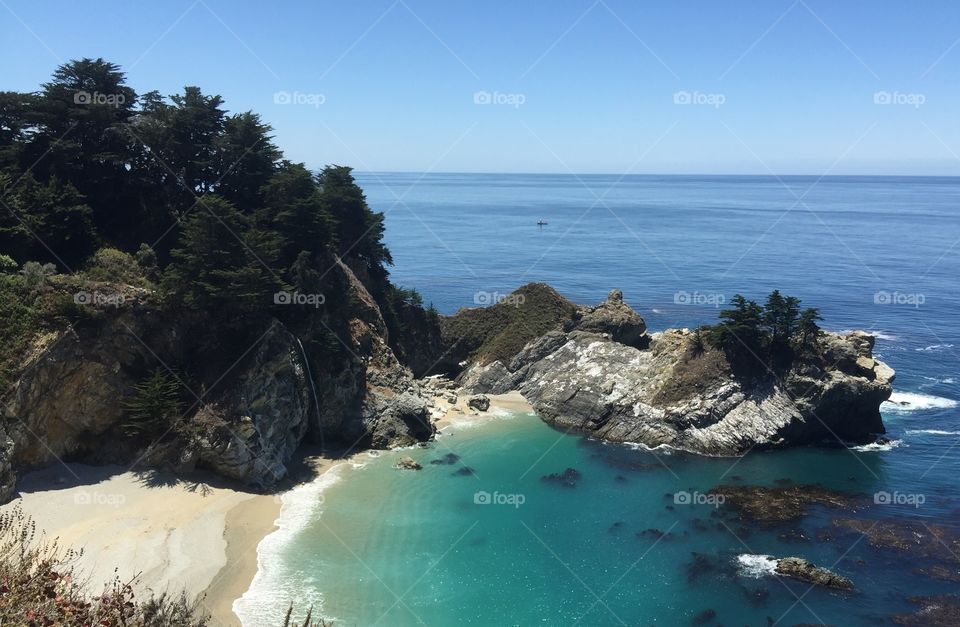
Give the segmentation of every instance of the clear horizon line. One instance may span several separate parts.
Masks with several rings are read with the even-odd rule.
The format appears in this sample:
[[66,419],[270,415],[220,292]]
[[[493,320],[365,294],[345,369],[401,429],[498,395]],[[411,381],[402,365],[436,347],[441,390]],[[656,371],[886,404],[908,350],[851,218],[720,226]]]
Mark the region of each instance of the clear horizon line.
[[[662,177],[744,177],[777,179],[782,178],[815,177],[826,179],[851,178],[960,178],[960,174],[825,174],[812,172],[808,173],[793,173],[781,174],[759,173],[665,173],[639,172],[625,174],[621,172],[567,172],[531,171],[527,172],[513,171],[453,171],[394,170],[386,169],[368,170],[353,168],[354,172],[360,174],[405,174],[428,175],[500,175],[533,176],[614,176],[626,178],[633,176]],[[310,169],[320,170],[323,166]]]

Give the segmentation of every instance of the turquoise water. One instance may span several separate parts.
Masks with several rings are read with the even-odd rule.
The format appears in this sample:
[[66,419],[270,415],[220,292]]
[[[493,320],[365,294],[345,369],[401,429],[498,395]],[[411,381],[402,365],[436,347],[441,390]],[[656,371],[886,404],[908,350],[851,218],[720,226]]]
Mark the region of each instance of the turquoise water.
[[[955,478],[960,475],[959,347],[960,185],[956,179],[751,177],[607,177],[395,174],[362,177],[372,206],[387,213],[387,239],[396,263],[392,276],[447,312],[473,305],[476,293],[505,293],[528,281],[546,281],[574,300],[594,303],[617,286],[653,329],[709,323],[717,316],[714,306],[677,303],[676,292],[760,296],[776,287],[822,309],[828,329],[865,328],[878,334],[877,352],[898,371],[895,398],[908,406],[884,405],[884,418],[893,444],[876,450],[808,449],[751,454],[738,461],[638,450],[557,433],[532,416],[519,415],[454,432],[427,449],[388,453],[285,495],[282,530],[260,544],[261,573],[237,609],[247,625],[273,624],[291,602],[314,605],[342,625],[687,625],[704,612],[702,624],[751,625],[814,623],[845,625],[882,624],[892,613],[913,611],[906,597],[955,591],[956,587],[911,571],[926,564],[834,531],[832,541],[817,540],[817,532],[831,527],[831,512],[815,508],[801,522],[772,528],[747,527],[708,504],[675,505],[673,493],[703,493],[720,483],[772,485],[787,478],[871,496],[878,491],[923,496],[924,504],[878,506],[856,515],[957,526],[960,519]],[[823,591],[763,573],[765,555],[800,555],[850,577],[858,587],[854,594]],[[568,468],[581,474],[574,488],[541,478]],[[392,469],[399,454],[409,454],[425,465],[419,473]],[[922,295],[920,305],[877,302],[876,294]],[[475,504],[478,491],[512,503]],[[452,451],[462,459],[455,465],[429,464]],[[475,474],[453,475],[464,464]]]

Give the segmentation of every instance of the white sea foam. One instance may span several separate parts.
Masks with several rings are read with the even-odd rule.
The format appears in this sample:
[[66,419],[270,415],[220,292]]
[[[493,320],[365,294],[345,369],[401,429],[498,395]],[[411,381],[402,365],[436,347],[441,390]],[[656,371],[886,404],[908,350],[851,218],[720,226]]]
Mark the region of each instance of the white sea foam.
[[952,344],[943,343],[930,345],[922,348],[916,348],[915,350],[919,352],[934,352],[938,351],[949,350],[955,346]]
[[[284,574],[277,562],[278,557],[315,518],[324,505],[323,492],[341,479],[340,472],[349,465],[343,464],[331,468],[312,482],[299,485],[281,495],[282,504],[279,518],[275,522],[278,528],[262,539],[257,548],[258,568],[250,587],[241,598],[234,601],[232,608],[243,625],[262,625],[267,618],[263,612],[274,611],[276,607],[283,607],[290,603],[298,606],[300,600],[293,598],[296,592],[290,589],[290,582],[283,580]],[[322,604],[314,604],[314,615],[322,614]]]
[[739,554],[736,559],[738,566],[739,574],[746,577],[759,578],[776,574],[777,560],[770,555],[754,554]]
[[935,429],[917,429],[915,430],[907,430],[905,433],[909,435],[914,435],[918,434],[923,435],[935,435],[956,436],[960,436],[960,431],[951,431]]
[[875,443],[877,442],[862,445],[852,446],[851,450],[863,452],[889,451],[904,444],[902,440],[894,440],[884,443]]
[[952,399],[914,392],[900,392],[894,391],[889,400],[881,404],[881,410],[896,413],[906,413],[934,409],[943,409],[956,407],[958,402]]
[[[900,340],[899,336],[880,330],[866,330],[866,333],[873,336],[878,339],[891,342],[895,342]],[[838,335],[845,335],[850,333],[854,330],[848,329],[836,331]]]

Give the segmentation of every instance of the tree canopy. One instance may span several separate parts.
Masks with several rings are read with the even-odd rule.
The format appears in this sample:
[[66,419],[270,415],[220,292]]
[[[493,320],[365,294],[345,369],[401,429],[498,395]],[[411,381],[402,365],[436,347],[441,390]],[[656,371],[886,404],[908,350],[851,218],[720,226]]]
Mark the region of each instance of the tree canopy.
[[55,264],[61,273],[83,268],[98,249],[106,247],[133,255],[148,250],[151,264],[148,278],[158,279],[179,304],[189,307],[247,311],[272,306],[271,290],[317,282],[337,255],[356,270],[374,294],[386,299],[391,256],[383,242],[383,215],[371,210],[349,167],[332,165],[314,175],[304,164],[287,161],[273,140],[271,127],[256,112],[228,112],[222,98],[191,85],[172,95],[133,90],[120,66],[101,59],[86,58],[62,64],[36,93],[0,92],[0,252],[21,265],[29,261]]

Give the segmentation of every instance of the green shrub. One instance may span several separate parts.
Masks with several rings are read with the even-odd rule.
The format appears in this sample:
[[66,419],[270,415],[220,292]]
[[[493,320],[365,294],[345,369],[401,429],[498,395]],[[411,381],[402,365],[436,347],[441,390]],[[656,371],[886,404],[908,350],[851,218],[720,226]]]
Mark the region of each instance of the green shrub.
[[19,266],[15,260],[11,257],[4,254],[0,254],[0,273],[8,274],[14,272]]
[[137,260],[131,254],[112,248],[100,248],[89,261],[85,272],[87,277],[93,280],[141,286],[144,282],[144,272]]

